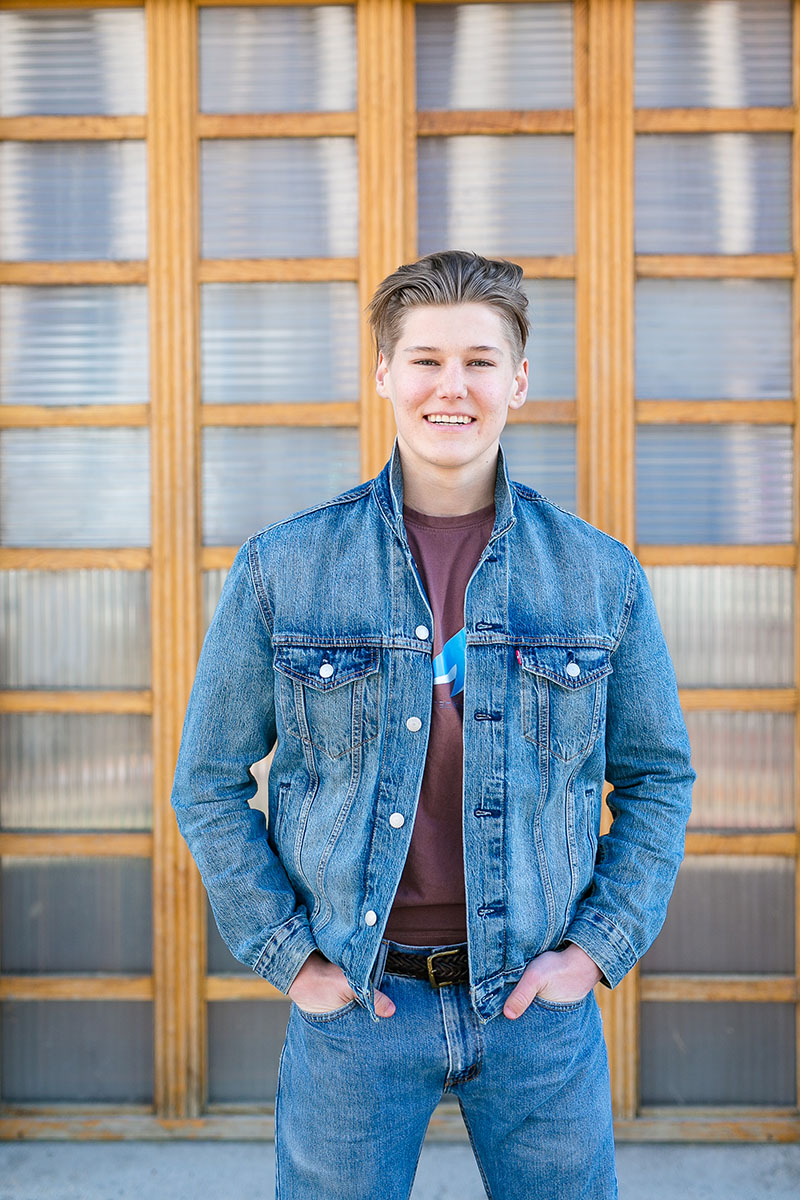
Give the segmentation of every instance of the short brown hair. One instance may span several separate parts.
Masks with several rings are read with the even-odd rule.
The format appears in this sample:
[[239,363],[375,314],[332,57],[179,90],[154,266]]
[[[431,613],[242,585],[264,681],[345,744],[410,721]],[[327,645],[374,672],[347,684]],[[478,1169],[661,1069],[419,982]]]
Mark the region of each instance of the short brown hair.
[[531,325],[526,313],[528,299],[521,287],[523,272],[520,266],[510,261],[488,259],[470,251],[448,250],[429,254],[412,263],[403,265],[383,280],[376,290],[367,309],[377,351],[382,353],[387,360],[391,360],[402,330],[402,324],[407,311],[417,306],[483,303],[495,308],[503,320],[516,363],[522,360]]

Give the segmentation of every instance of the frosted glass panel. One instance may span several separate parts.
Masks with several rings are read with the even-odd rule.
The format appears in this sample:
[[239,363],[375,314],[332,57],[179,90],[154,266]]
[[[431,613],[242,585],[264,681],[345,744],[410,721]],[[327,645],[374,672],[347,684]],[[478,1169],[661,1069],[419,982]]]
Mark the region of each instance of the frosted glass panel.
[[55,858],[41,859],[4,857],[0,874],[0,892],[2,896],[2,940],[3,970],[10,973],[71,972],[105,971],[147,973],[152,969],[151,868],[150,860],[130,858]]
[[641,1005],[641,1101],[643,1105],[740,1104],[795,1105],[795,1018],[793,1005],[772,1003],[650,1003]]
[[644,399],[789,399],[791,395],[791,285],[790,281],[745,279],[705,280],[640,279],[635,287],[635,363],[636,397]]
[[265,257],[354,256],[357,252],[357,155],[355,139],[323,137],[306,139],[289,138],[218,140],[201,142],[202,250],[203,257]]
[[143,114],[146,107],[146,70],[144,12],[140,9],[125,11],[0,12],[0,117],[34,114]]
[[793,624],[792,570],[772,567],[715,565],[711,566],[647,566],[646,571],[680,686],[688,687],[783,687],[793,685]]
[[635,248],[638,253],[746,254],[790,251],[791,245],[790,217],[791,199],[791,137],[784,133],[714,133],[710,134],[647,134],[635,138]]
[[276,1095],[278,1065],[291,1005],[289,1001],[214,1001],[208,1004],[208,1098],[210,1103],[272,1101]]
[[360,476],[358,431],[349,429],[315,428],[209,428],[203,432],[204,544],[239,544],[264,525],[283,518],[298,510],[318,503],[356,485]]
[[575,305],[574,284],[572,280],[529,280],[522,283],[529,300],[528,316],[532,327],[526,350],[529,361],[529,403],[534,399],[572,399],[576,393],[575,370]]
[[792,435],[790,427],[733,424],[701,426],[639,426],[636,439],[637,541],[645,543],[788,543],[792,541]]
[[791,0],[637,0],[635,12],[635,104],[640,107],[704,106],[711,107],[787,106],[792,104],[791,79]]
[[342,283],[272,283],[206,284],[202,290],[202,314],[203,400],[207,403],[241,403],[357,400],[358,392],[359,311],[357,285]]
[[13,570],[0,572],[0,688],[127,688],[148,687],[150,680],[150,589],[148,572],[117,570],[39,571]]
[[56,428],[7,430],[0,434],[0,543],[11,546],[147,546],[150,538],[149,429]]
[[482,136],[424,137],[418,141],[419,246],[421,254],[457,245],[481,253],[508,255],[570,254],[574,249],[573,138],[559,135],[499,137]]
[[148,716],[104,714],[13,713],[0,716],[0,827],[7,830],[148,830],[151,826],[152,784],[151,724]]
[[789,830],[794,828],[793,779],[794,757],[794,717],[786,713],[719,711],[687,712],[685,716],[697,778],[693,789],[690,825],[692,829],[771,830]]
[[199,12],[200,111],[214,113],[232,113],[284,111],[351,110],[356,107],[356,66],[355,11],[353,7],[202,8]]
[[502,443],[507,456],[509,478],[529,486],[566,508],[575,511],[575,430],[572,426],[512,425],[506,427],[502,437]]
[[3,1068],[0,1094],[6,1103],[66,1101],[76,1103],[87,1101],[153,1103],[153,1014],[151,1002],[112,1001],[36,1001],[6,1002],[0,1005],[0,1040]]
[[0,258],[11,260],[145,259],[147,255],[147,210],[145,142],[129,141],[0,143]]
[[481,4],[416,6],[416,29],[417,103],[419,109],[544,109],[573,107],[572,47],[573,39],[571,3],[507,4]]
[[203,573],[202,579],[203,593],[203,610],[204,628],[208,627],[217,605],[227,573],[226,569],[218,569]]
[[794,859],[767,857],[758,858],[697,856],[687,858],[681,866],[669,907],[665,925],[641,964],[642,973],[794,973]]
[[147,289],[135,286],[96,286],[30,287],[8,286],[0,288],[0,402],[17,404],[75,405],[112,403],[141,404],[149,400],[148,369],[148,320]]

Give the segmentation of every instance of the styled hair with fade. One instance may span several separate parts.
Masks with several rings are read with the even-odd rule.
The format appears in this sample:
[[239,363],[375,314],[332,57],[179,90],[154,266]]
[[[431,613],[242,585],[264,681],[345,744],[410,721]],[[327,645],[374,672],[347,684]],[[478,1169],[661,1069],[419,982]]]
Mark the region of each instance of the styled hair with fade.
[[367,310],[377,352],[382,352],[387,361],[391,360],[402,331],[403,322],[407,312],[414,307],[476,303],[487,304],[497,310],[505,326],[516,364],[522,360],[531,325],[526,313],[528,299],[521,287],[523,272],[520,266],[510,261],[489,259],[468,251],[448,250],[429,254],[412,263],[403,265],[383,280],[376,290]]

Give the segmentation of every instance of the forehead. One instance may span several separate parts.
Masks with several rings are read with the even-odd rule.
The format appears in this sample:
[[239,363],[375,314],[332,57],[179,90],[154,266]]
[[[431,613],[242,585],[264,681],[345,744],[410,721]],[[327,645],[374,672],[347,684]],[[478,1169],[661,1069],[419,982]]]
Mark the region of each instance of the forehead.
[[492,346],[511,351],[511,346],[503,316],[497,308],[485,303],[466,303],[455,305],[420,305],[408,309],[403,320],[397,344],[397,349],[414,346],[425,346],[430,348]]

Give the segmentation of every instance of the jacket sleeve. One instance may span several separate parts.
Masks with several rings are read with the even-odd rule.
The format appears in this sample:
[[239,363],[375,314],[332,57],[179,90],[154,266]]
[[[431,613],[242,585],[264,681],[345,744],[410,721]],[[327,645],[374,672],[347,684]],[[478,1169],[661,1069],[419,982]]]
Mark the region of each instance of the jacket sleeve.
[[246,543],[239,551],[229,573],[203,645],[185,719],[171,799],[180,829],[201,873],[221,935],[234,956],[285,993],[307,957],[316,948],[304,906],[300,904],[280,862],[268,842],[264,814],[248,805],[258,788],[250,768],[270,751],[276,740],[271,632],[265,597],[256,594],[252,543]]
[[657,615],[648,580],[640,563],[632,556],[620,637],[611,657],[613,672],[608,678],[606,729],[606,780],[614,786],[607,800],[613,819],[609,833],[599,839],[593,880],[564,937],[581,946],[604,972],[604,982],[613,988],[651,945],[664,921],[668,902],[684,851],[684,840],[695,773],[691,765],[689,740],[679,702],[674,670]]

